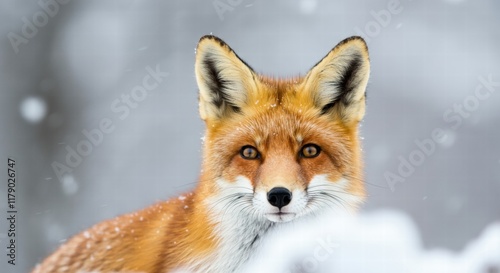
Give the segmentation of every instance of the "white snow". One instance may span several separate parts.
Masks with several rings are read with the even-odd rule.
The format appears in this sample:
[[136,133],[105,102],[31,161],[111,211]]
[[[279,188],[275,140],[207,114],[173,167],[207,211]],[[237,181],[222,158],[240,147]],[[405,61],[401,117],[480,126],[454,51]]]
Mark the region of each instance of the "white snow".
[[66,174],[63,176],[62,183],[62,188],[65,194],[68,195],[73,195],[77,193],[78,192],[79,186],[78,184],[72,175],[68,174]]
[[457,138],[457,134],[456,131],[448,129],[443,131],[445,136],[442,142],[439,143],[442,147],[447,148],[448,148],[452,147],[455,143]]
[[419,234],[415,225],[408,216],[398,212],[390,211],[378,211],[361,215],[357,217],[333,215],[324,218],[315,223],[307,222],[299,223],[276,232],[271,238],[267,238],[263,249],[249,265],[244,272],[341,272],[345,273],[354,272],[381,272],[385,273],[416,272],[436,273],[449,272],[466,273],[497,272],[488,270],[500,269],[500,223],[489,226],[478,239],[469,244],[461,253],[454,253],[448,250],[428,250],[423,248]]
[[41,121],[46,115],[47,111],[47,107],[46,103],[42,98],[34,96],[28,96],[21,102],[20,107],[20,112],[22,117],[27,121],[31,123],[37,123]]

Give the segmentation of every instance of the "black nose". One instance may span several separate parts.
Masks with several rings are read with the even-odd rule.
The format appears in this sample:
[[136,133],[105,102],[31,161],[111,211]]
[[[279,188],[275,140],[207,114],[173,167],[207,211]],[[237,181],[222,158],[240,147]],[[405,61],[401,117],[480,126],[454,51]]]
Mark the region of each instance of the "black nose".
[[267,198],[270,204],[280,209],[290,203],[292,197],[292,193],[287,189],[282,187],[278,187],[271,189],[268,193]]

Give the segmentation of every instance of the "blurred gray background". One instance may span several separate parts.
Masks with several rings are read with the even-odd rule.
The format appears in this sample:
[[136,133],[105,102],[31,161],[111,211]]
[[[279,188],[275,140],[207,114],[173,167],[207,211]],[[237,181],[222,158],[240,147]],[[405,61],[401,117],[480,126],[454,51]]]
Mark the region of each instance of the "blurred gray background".
[[[19,211],[17,222],[17,266],[8,266],[4,253],[0,261],[0,272],[26,272],[73,234],[102,220],[146,206],[192,188],[198,176],[204,127],[198,116],[196,83],[194,76],[194,50],[200,36],[212,33],[222,38],[258,72],[283,77],[304,74],[337,43],[348,36],[361,35],[367,40],[371,56],[372,72],[369,84],[367,115],[361,127],[366,167],[366,180],[369,197],[363,209],[394,208],[408,213],[418,225],[426,248],[442,247],[460,250],[487,225],[500,219],[500,16],[500,2],[491,0],[461,0],[419,1],[415,0],[337,1],[302,0],[296,1],[229,0],[189,1],[151,1],[131,0],[109,1],[46,0],[34,1],[0,0],[0,162],[5,162],[0,168],[0,244],[3,254],[7,245],[7,157],[16,159],[17,182],[16,205]],[[143,80],[152,71],[161,70],[153,90],[142,92]],[[439,141],[431,139],[436,129],[444,135]],[[84,153],[79,161],[71,151]],[[113,130],[108,133],[95,133],[102,128]],[[69,154],[72,166],[65,162]]]

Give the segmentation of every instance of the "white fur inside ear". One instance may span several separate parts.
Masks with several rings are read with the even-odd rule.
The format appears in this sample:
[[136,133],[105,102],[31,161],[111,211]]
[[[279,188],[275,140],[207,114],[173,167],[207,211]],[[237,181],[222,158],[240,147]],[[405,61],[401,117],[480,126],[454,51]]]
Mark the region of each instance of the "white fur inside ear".
[[328,112],[332,109],[337,109],[337,113],[346,121],[362,119],[364,111],[364,100],[365,92],[370,72],[370,66],[366,46],[361,38],[352,38],[342,42],[336,47],[308,73],[306,81],[306,88],[310,92],[317,107],[320,108],[322,113]]
[[249,84],[254,78],[251,70],[244,62],[240,60],[228,46],[216,40],[205,39],[201,41],[197,50],[197,55],[195,68],[198,85],[200,93],[200,114],[204,120],[212,118],[216,119],[221,118],[228,113],[228,110],[238,111],[245,105],[251,84]]
[[[326,104],[330,101],[337,100],[340,96],[344,94],[350,98],[347,99],[358,99],[363,94],[366,87],[366,81],[363,85],[363,79],[367,81],[368,71],[362,66],[366,65],[360,52],[353,48],[349,48],[344,50],[341,55],[335,57],[330,63],[326,64],[320,75],[319,99]],[[342,88],[348,88],[345,90]]]

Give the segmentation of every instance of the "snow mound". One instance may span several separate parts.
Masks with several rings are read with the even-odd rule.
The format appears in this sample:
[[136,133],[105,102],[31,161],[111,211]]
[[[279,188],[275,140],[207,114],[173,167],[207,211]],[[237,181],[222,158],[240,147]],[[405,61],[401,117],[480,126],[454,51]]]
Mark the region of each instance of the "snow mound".
[[389,273],[412,272],[441,273],[445,272],[464,273],[479,273],[500,272],[500,223],[493,224],[485,229],[480,237],[466,246],[462,253],[456,253],[446,250],[427,250],[423,248],[419,234],[415,225],[408,216],[398,212],[385,210],[360,215],[356,217],[343,215],[333,215],[323,216],[316,220],[306,219],[301,222],[277,230],[267,238],[261,251],[249,264],[243,272],[281,272],[292,273],[315,272],[321,273],[340,272],[344,273],[355,272],[378,272]]

